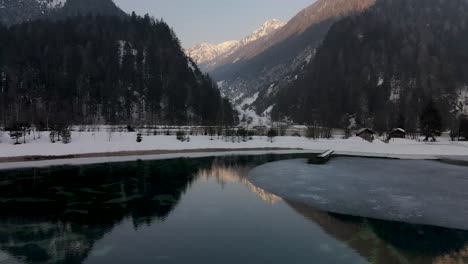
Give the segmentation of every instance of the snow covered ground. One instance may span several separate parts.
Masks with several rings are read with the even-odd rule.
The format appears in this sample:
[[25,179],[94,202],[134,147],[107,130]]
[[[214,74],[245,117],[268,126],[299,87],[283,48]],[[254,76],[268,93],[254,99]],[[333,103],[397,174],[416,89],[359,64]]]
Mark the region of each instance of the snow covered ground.
[[40,139],[35,140],[29,139],[27,144],[13,145],[13,141],[9,138],[7,132],[0,136],[0,158],[28,156],[58,156],[78,154],[118,152],[127,151],[170,150],[230,149],[263,148],[297,148],[319,152],[331,149],[337,154],[390,157],[427,158],[433,158],[443,156],[468,156],[468,142],[452,142],[442,139],[436,143],[426,143],[403,139],[393,140],[388,144],[380,141],[368,142],[356,137],[348,139],[314,140],[298,137],[276,137],[273,143],[269,142],[266,137],[254,137],[252,141],[238,143],[228,142],[216,138],[212,140],[207,136],[192,136],[190,142],[179,142],[175,136],[143,136],[143,142],[136,143],[136,133],[122,132],[113,133],[110,141],[108,132],[74,132],[71,143],[66,145],[59,142],[53,144],[49,142],[48,133],[43,132]]

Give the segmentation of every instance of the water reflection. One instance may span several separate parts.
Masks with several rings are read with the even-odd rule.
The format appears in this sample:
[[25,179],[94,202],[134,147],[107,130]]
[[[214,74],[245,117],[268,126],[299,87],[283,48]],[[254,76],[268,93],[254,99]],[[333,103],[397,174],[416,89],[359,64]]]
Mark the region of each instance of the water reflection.
[[212,164],[210,168],[205,169],[201,169],[198,173],[199,177],[207,179],[211,178],[215,178],[222,187],[228,183],[240,183],[246,186],[254,193],[260,198],[264,201],[274,204],[282,200],[281,198],[262,189],[252,184],[247,178],[249,170],[253,167],[251,163],[250,166],[242,165],[238,163],[232,163],[226,164],[226,159],[215,159]]
[[209,177],[214,174],[220,182],[238,181],[247,185],[264,199],[273,202],[280,201],[278,197],[266,193],[246,181],[244,177],[248,169],[266,162],[297,157],[297,155],[267,155],[258,157],[240,157],[185,159],[158,161],[144,161],[82,166],[74,166],[0,171],[0,253],[0,263],[6,259],[15,258],[22,262],[35,263],[82,263],[88,256],[93,247],[94,243],[125,219],[130,219],[136,229],[143,225],[150,225],[164,220],[177,205],[182,196],[197,177]]
[[23,261],[37,263],[80,263],[86,258],[93,246],[94,242],[102,237],[125,218],[131,218],[136,229],[141,225],[149,225],[156,221],[162,221],[173,209],[194,178],[200,161],[182,159],[163,162],[139,162],[105,165],[77,167],[58,167],[46,169],[38,169],[0,172],[0,208],[2,213],[0,217],[0,249]]
[[[280,245],[278,239],[296,249],[296,256],[313,254],[314,245],[325,240],[341,241],[347,248],[352,249],[370,263],[379,264],[429,263],[438,264],[468,263],[468,232],[447,229],[374,220],[326,213],[297,203],[286,201],[251,184],[246,177],[251,168],[270,161],[302,157],[302,155],[268,155],[264,156],[183,159],[160,161],[145,161],[70,167],[0,171],[0,263],[13,263],[14,258],[19,263],[83,263],[94,255],[106,255],[107,247],[94,248],[109,232],[119,230],[121,223],[130,223],[132,230],[146,229],[171,222],[169,218],[182,200],[189,200],[185,193],[196,188],[191,186],[202,181],[215,182],[223,188],[230,184],[244,186],[263,200],[266,207],[254,207],[254,212],[249,220],[258,222],[254,229],[248,229],[260,240],[244,246],[249,249],[265,241]],[[242,234],[243,230],[253,227],[241,226],[239,220],[245,220],[242,215],[236,218],[237,211],[229,215],[232,220],[223,222],[232,233],[227,231],[219,236],[238,235],[239,242],[251,234]],[[190,225],[195,223],[193,211],[208,209],[190,206],[192,214],[182,211],[177,215],[189,218]],[[227,206],[223,203],[240,199],[232,191],[229,200],[220,202],[217,206]],[[291,223],[300,224],[293,217],[300,219],[306,225],[295,230]],[[260,235],[256,232],[261,226],[262,221],[270,224]],[[172,245],[163,238],[152,238],[152,242]],[[172,229],[187,228],[173,219]],[[168,232],[160,235],[165,238],[179,235]],[[229,241],[213,241],[214,244],[228,245]],[[209,219],[197,217],[199,223]],[[322,235],[316,232],[321,229],[327,233]],[[246,198],[242,203],[255,202]],[[275,252],[280,256],[288,252]],[[213,226],[201,226],[208,229]],[[304,239],[299,235],[304,232]]]
[[285,202],[299,213],[314,223],[318,224],[329,234],[339,240],[344,242],[349,246],[354,249],[362,256],[368,259],[369,263],[382,264],[403,264],[407,263],[416,264],[457,264],[468,263],[468,232],[464,231],[428,226],[417,225],[371,219],[328,213],[317,210],[309,206],[289,201]]

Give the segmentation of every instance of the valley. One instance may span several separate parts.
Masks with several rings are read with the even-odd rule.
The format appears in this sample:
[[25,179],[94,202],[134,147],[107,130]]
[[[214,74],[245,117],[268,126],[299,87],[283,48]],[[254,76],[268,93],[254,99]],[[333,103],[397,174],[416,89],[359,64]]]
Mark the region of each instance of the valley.
[[468,0],[240,0],[236,1],[98,0],[0,0],[0,264],[230,263],[409,264],[468,264],[467,192],[468,166]]

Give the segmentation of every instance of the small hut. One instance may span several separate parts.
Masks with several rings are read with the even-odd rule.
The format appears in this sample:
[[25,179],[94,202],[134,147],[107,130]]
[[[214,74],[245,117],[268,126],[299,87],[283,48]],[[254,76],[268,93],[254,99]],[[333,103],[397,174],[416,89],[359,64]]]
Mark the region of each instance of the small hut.
[[375,136],[375,132],[372,130],[368,128],[364,128],[360,130],[356,133],[356,136],[363,138],[363,139],[368,141],[371,142],[374,140]]
[[389,134],[389,139],[398,138],[406,138],[406,131],[404,129],[400,128],[395,128],[397,129],[393,129]]
[[253,128],[255,135],[260,136],[266,135],[268,128],[265,126],[254,126]]

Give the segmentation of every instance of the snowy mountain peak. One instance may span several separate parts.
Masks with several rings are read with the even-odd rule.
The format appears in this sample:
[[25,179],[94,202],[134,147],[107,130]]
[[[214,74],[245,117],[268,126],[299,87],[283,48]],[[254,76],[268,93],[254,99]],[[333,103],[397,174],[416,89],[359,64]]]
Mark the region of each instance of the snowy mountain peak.
[[223,54],[227,54],[231,50],[239,45],[240,42],[236,40],[231,40],[233,41],[228,41],[217,44],[204,43],[198,44],[194,47],[188,51],[188,55],[194,59],[197,63],[201,63],[213,60],[219,56]]
[[287,24],[277,19],[273,19],[267,21],[257,29],[251,34],[245,38],[241,40],[233,40],[224,42],[217,44],[204,43],[198,44],[192,48],[187,51],[188,55],[194,59],[197,63],[202,64],[207,64],[206,67],[214,66],[217,64],[217,60],[226,58],[244,46],[259,39],[267,36]]
[[261,27],[256,30],[250,35],[241,41],[242,43],[246,44],[252,42],[268,35],[280,28],[284,26],[286,23],[282,21],[276,19],[272,19],[265,22]]

